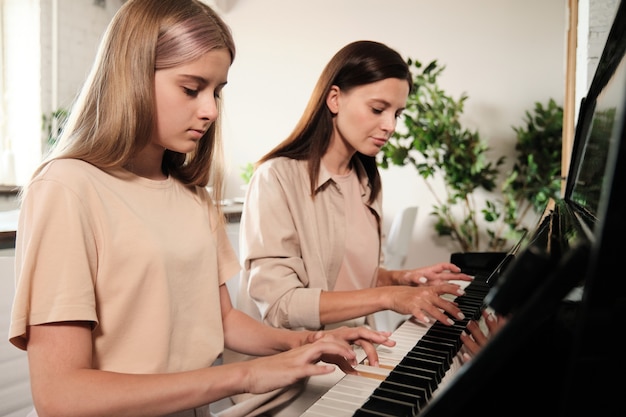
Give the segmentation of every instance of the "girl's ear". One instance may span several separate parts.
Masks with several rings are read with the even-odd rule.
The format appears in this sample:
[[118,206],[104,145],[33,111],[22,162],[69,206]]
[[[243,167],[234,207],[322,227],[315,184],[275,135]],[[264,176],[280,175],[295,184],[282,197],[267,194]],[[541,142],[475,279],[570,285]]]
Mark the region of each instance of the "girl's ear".
[[340,90],[338,86],[332,85],[327,95],[326,99],[326,103],[330,111],[335,116],[338,112],[339,104],[338,102],[340,94]]

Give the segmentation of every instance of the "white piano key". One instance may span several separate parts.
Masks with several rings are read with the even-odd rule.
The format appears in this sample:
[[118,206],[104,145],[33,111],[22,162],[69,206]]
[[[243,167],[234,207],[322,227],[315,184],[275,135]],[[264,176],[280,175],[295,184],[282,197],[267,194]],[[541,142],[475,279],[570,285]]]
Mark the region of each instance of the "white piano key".
[[371,394],[380,384],[379,380],[356,375],[346,375],[303,414],[302,417],[316,417],[319,415],[326,417],[336,417],[351,416],[367,399]]
[[357,408],[366,400],[362,398],[360,401],[350,402],[348,398],[346,401],[340,399],[332,398],[332,396],[328,396],[324,395],[318,402],[319,405],[327,409],[331,409],[337,412],[344,411],[349,412],[349,415],[352,415]]
[[300,416],[302,417],[351,417],[359,406],[355,408],[350,410],[344,409],[343,410],[327,406],[322,403],[323,398],[322,398]]

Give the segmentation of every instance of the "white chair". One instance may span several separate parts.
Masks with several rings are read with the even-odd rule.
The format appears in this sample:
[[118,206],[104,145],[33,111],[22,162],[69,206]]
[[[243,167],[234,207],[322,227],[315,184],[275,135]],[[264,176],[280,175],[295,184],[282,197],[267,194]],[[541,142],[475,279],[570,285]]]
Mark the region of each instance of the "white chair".
[[27,415],[33,408],[30,386],[29,372],[26,352],[19,350],[7,341],[14,290],[14,268],[15,256],[0,256],[0,334],[3,339],[0,343],[0,416],[7,417],[22,417]]
[[383,250],[385,255],[385,268],[391,270],[402,269],[405,263],[417,215],[418,206],[409,206],[401,210],[395,217],[391,225],[390,229],[383,246]]
[[[384,262],[384,267],[389,270],[395,270],[404,268],[413,231],[417,216],[418,206],[410,206],[404,208],[395,216],[390,228],[390,230],[384,242],[383,249],[385,257]],[[396,327],[410,317],[410,315],[402,315],[392,311],[382,311],[374,314],[377,328],[379,330],[395,331]]]

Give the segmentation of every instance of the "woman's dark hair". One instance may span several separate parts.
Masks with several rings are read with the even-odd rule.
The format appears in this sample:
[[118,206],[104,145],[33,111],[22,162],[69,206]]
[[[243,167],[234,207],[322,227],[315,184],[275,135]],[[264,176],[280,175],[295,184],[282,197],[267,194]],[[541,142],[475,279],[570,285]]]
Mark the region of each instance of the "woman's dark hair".
[[[408,65],[398,52],[381,43],[373,41],[356,41],[345,46],[334,55],[324,69],[315,87],[303,114],[291,134],[283,141],[259,160],[258,164],[270,159],[283,156],[298,160],[307,160],[311,184],[311,195],[314,197],[321,159],[328,148],[333,128],[333,115],[326,104],[326,98],[332,86],[336,86],[341,90],[346,92],[355,87],[391,78],[406,80],[411,90],[412,86],[412,76]],[[367,174],[372,190],[370,202],[375,200],[381,189],[381,182],[375,157],[365,155],[358,152],[353,156],[361,161]]]

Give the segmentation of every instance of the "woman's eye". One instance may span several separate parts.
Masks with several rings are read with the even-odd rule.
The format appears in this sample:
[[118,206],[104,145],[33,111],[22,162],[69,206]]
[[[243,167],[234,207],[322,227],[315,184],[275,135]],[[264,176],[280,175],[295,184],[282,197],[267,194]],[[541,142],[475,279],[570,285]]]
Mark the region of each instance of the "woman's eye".
[[383,113],[383,110],[382,109],[372,108],[372,112],[375,114],[379,114]]
[[191,97],[196,97],[198,94],[198,90],[191,89],[189,88],[183,87],[183,90],[185,94]]

